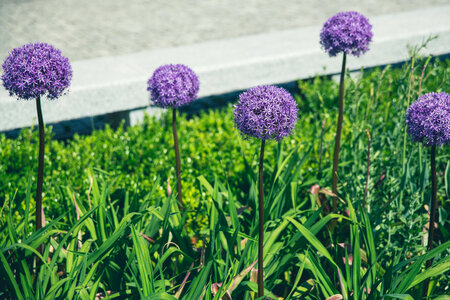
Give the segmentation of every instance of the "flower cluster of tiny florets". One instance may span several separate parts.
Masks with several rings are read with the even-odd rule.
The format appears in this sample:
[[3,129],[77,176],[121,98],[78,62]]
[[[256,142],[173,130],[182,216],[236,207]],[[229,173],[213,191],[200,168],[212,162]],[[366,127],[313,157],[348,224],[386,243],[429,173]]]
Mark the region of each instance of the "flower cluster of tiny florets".
[[343,52],[357,56],[369,50],[368,46],[372,39],[372,27],[367,18],[360,13],[351,11],[352,12],[341,12],[328,19],[323,26],[320,36],[320,42],[327,53],[331,56],[335,56],[340,53]]
[[46,96],[50,99],[58,98],[70,84],[72,76],[72,70],[68,59],[61,54],[61,51],[46,43],[31,43],[18,48],[13,49],[2,65],[4,73],[1,77],[4,87],[9,91],[11,96],[15,95],[20,99],[34,99],[41,96]]
[[426,146],[436,145],[437,146],[450,144],[450,95],[444,92],[440,93],[429,93],[422,96],[409,106],[406,116],[406,122],[408,126],[407,131],[414,142],[421,142]]
[[285,89],[273,86],[257,86],[239,95],[239,102],[234,107],[234,116],[236,126],[241,132],[245,139],[250,136],[265,140],[274,139],[278,141],[290,134],[296,124],[298,111],[297,104],[293,98]]
[[162,107],[168,107],[177,108],[183,105],[185,105],[197,99],[197,96],[199,88],[199,81],[197,76],[193,70],[186,66],[181,64],[170,64],[161,66],[155,70],[152,76],[148,81],[148,89],[151,93],[152,99],[155,105]]

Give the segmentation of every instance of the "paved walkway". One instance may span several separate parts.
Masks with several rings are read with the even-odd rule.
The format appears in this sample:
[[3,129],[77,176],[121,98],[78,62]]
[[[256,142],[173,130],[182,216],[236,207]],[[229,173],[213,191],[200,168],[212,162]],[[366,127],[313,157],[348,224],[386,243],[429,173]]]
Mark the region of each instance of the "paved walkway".
[[10,49],[32,41],[46,41],[63,50],[63,54],[69,57],[72,61],[107,56],[112,56],[148,50],[196,43],[200,42],[289,29],[305,26],[322,24],[327,18],[339,11],[356,10],[368,16],[399,12],[445,4],[450,4],[450,0],[278,0],[100,0],[0,0],[0,61],[4,60]]

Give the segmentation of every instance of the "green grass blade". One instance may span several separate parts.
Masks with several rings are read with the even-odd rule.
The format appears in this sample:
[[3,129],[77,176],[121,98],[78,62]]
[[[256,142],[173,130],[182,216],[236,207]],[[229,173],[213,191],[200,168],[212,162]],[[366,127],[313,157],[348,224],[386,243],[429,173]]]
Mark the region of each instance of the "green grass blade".
[[428,278],[435,277],[450,271],[450,257],[448,257],[443,261],[442,261],[434,266],[430,268],[429,268],[417,275],[409,286],[407,290],[408,290],[420,283]]
[[298,222],[291,217],[287,215],[286,219],[292,223],[303,235],[309,242],[318,252],[329,260],[333,265],[337,267],[337,264],[336,264],[328,251],[318,239],[306,228]]
[[369,274],[368,277],[368,281],[367,288],[372,289],[373,284],[375,284],[377,269],[376,270],[377,259],[375,247],[375,243],[373,235],[372,228],[369,217],[364,210],[362,213],[362,218],[363,218],[362,222],[365,229],[365,235],[363,235],[364,240],[366,245],[368,262],[370,270],[368,270]]
[[390,293],[392,294],[387,294],[383,296],[386,297],[396,299],[413,300],[415,299],[410,295],[408,294],[402,294],[394,293]]
[[67,282],[71,280],[73,280],[73,278],[68,277],[60,280],[55,284],[51,286],[50,290],[46,293],[46,298],[45,296],[44,300],[57,299],[56,294],[63,285]]
[[25,237],[28,237],[29,229],[29,225],[28,227],[29,221],[30,207],[31,191],[32,185],[31,174],[29,174],[27,182],[26,194],[25,199],[25,206],[24,225],[24,229]]
[[188,291],[188,294],[181,299],[186,300],[195,299],[199,299],[202,294],[208,280],[208,279],[212,265],[212,261],[209,261],[202,269],[198,275],[192,282]]
[[6,277],[9,278],[9,282],[12,286],[15,292],[15,297],[20,300],[24,299],[23,295],[22,294],[11,269],[4,255],[0,251],[0,259],[2,263],[2,273],[6,273]]
[[[306,259],[303,259],[303,260],[298,271],[292,287],[291,291],[286,298],[286,300],[289,300],[295,291],[299,283],[301,276],[302,278],[304,267],[305,267]],[[306,256],[308,255],[307,253]]]
[[136,232],[134,226],[131,226],[132,236],[135,253],[136,253],[137,263],[140,275],[143,291],[143,296],[148,297],[154,293],[153,280],[151,266],[150,267],[151,262],[147,246],[143,243],[141,239]]
[[420,271],[421,266],[424,261],[424,256],[421,256],[416,262],[412,264],[410,268],[409,268],[406,276],[401,276],[403,277],[400,283],[400,285],[393,291],[397,294],[402,294],[408,290],[413,281],[416,277],[416,276]]
[[445,187],[446,193],[448,198],[450,198],[450,160],[447,164],[445,171]]
[[352,269],[353,289],[354,299],[360,299],[360,295],[362,287],[361,284],[361,253],[360,248],[359,231],[359,226],[353,223],[351,226],[352,240],[352,246],[353,258]]
[[55,267],[58,259],[59,254],[62,250],[63,246],[72,235],[76,228],[79,228],[79,225],[83,223],[91,214],[93,214],[97,207],[92,208],[88,213],[81,217],[80,218],[69,230],[64,236],[59,245],[55,250],[52,257],[50,264],[48,266],[47,270],[44,270],[44,268],[41,268],[41,273],[44,272],[45,274],[43,278],[42,283],[39,287],[43,289],[41,290],[46,290],[48,282],[52,273],[53,268]]
[[95,252],[89,254],[88,257],[88,265],[89,265],[95,262],[113,247],[118,239],[125,235],[125,231],[126,231],[128,226],[131,221],[132,217],[138,213],[130,213],[130,214],[124,217],[121,221],[118,227],[111,236],[108,237]]

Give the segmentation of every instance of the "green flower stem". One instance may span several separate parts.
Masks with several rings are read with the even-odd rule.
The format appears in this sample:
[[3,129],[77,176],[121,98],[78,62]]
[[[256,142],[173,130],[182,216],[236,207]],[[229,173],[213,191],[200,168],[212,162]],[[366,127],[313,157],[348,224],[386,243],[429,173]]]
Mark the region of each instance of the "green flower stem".
[[181,210],[183,207],[182,193],[181,176],[181,167],[180,156],[178,140],[177,132],[176,119],[176,110],[174,107],[172,110],[172,124],[173,132],[174,144],[176,160],[176,166],[177,188],[177,192],[178,200],[180,208]]
[[[431,148],[431,181],[432,185],[431,198],[431,207],[429,211],[430,213],[429,225],[428,234],[428,238],[427,251],[431,251],[433,247],[434,233],[434,229],[436,211],[437,203],[437,186],[436,163],[436,147],[434,144]],[[425,282],[424,296],[426,296],[428,292],[429,278]],[[428,269],[432,266],[432,258],[426,262],[426,269]]]
[[[36,104],[38,120],[39,138],[38,170],[37,183],[35,202],[36,200],[36,232],[44,226],[43,221],[42,193],[43,187],[44,158],[45,144],[45,140],[44,125],[41,106],[41,100],[39,96],[36,100]],[[43,245],[40,245],[38,249],[39,253],[43,253]]]
[[[432,178],[431,176],[432,186],[432,194],[430,214],[430,220],[428,240],[428,244],[427,246],[429,251],[433,248],[434,230],[435,217],[436,213],[437,203],[437,186],[436,163],[436,147],[434,144],[431,148],[431,172]],[[431,264],[431,260],[429,260],[427,264]]]
[[257,277],[258,285],[258,297],[264,297],[264,282],[263,259],[263,251],[264,229],[264,202],[263,179],[263,168],[264,152],[265,140],[262,140],[261,145],[259,167],[259,228],[258,251],[258,279]]
[[[344,90],[345,92],[344,85],[345,74],[346,62],[346,54],[344,51],[343,57],[341,73],[340,77],[339,94],[339,111],[337,124],[337,128],[335,140],[335,144],[333,162],[333,171],[332,175],[333,179],[332,184],[332,190],[335,195],[337,195],[338,166],[339,158],[339,154],[341,135],[343,119],[344,101]],[[333,197],[333,211],[337,210],[337,197]]]
[[[436,147],[434,144],[431,148],[431,160],[432,190],[432,194],[430,214],[429,234],[428,237],[428,251],[429,251],[433,248],[434,230],[435,217],[436,213],[437,201],[437,186],[436,163]],[[427,263],[428,268],[431,264],[431,258]]]

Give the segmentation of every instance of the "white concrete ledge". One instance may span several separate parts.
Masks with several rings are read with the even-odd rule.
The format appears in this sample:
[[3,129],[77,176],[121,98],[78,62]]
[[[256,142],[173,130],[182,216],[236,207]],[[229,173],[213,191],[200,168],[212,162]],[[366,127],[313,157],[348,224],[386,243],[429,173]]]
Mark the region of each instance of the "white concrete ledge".
[[[173,48],[155,50],[114,57],[109,57],[73,62],[73,79],[69,94],[55,101],[43,101],[44,119],[49,123],[139,108],[149,105],[149,94],[146,88],[148,79],[158,66],[168,63],[182,63],[190,66],[199,74],[201,84],[199,96],[203,97],[245,89],[256,85],[284,83],[321,74],[332,74],[340,71],[341,57],[330,58],[320,47],[319,40],[321,25],[284,31],[209,42]],[[350,69],[395,63],[408,60],[407,45],[420,45],[428,36],[439,35],[439,38],[430,42],[423,54],[441,55],[450,53],[450,5],[369,18],[373,28],[374,36],[370,51],[358,58],[349,56],[348,65]],[[36,123],[35,101],[18,101],[8,95],[4,89],[0,89],[0,131],[30,126]]]

